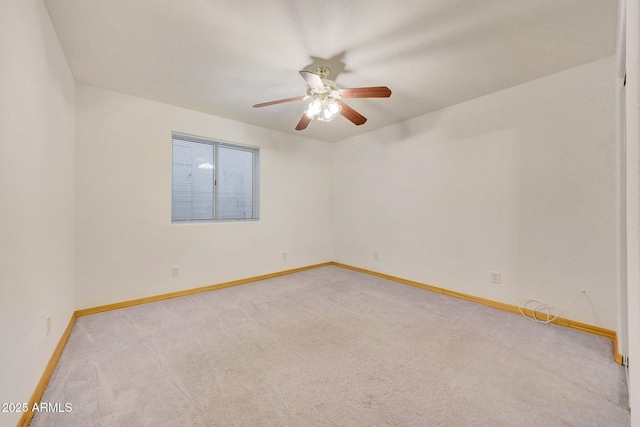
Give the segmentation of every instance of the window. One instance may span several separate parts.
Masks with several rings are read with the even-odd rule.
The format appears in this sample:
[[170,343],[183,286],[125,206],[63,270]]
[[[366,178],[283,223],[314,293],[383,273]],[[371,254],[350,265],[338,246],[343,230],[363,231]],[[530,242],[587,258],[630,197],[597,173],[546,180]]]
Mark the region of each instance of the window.
[[258,200],[259,148],[236,145],[177,133],[172,133],[173,154],[172,189],[172,222],[207,220],[255,220],[259,218]]

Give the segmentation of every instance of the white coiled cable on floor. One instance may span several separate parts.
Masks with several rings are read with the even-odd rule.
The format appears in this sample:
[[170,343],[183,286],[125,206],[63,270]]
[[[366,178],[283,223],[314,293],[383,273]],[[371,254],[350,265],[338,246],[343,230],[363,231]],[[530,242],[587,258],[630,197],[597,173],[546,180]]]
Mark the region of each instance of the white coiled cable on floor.
[[[528,319],[540,323],[546,324],[551,323],[565,313],[576,301],[583,293],[586,297],[586,291],[580,291],[570,304],[561,311],[555,306],[550,304],[546,304],[538,300],[533,299],[523,300],[518,308],[521,314]],[[526,315],[526,310],[531,311],[532,315],[530,316]],[[546,319],[540,318],[542,317],[546,317]]]

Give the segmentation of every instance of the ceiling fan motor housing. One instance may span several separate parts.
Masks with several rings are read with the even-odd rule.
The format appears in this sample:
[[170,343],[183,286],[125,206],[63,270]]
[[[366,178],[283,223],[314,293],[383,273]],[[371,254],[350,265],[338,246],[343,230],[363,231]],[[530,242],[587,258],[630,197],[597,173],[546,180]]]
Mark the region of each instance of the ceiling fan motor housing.
[[323,79],[327,79],[330,74],[330,70],[328,67],[324,66],[319,66],[315,68],[314,67],[313,72],[318,75]]

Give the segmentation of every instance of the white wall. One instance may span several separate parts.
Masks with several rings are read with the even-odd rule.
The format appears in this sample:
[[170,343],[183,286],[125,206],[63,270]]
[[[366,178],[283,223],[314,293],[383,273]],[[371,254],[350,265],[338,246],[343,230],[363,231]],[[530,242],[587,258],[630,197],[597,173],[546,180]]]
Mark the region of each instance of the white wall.
[[[41,0],[5,0],[0,5],[0,127],[0,338],[0,402],[27,402],[34,390],[52,353],[69,321],[75,306],[74,288],[75,132],[74,82],[46,10]],[[15,426],[20,414],[0,413],[0,426]],[[46,317],[51,314],[51,334],[46,336]]]
[[[331,235],[331,212],[330,147],[328,143],[307,139],[85,85],[77,85],[77,308],[85,308],[270,273],[332,260]],[[260,221],[254,222],[191,224],[171,224],[171,135],[174,131],[260,147]],[[180,266],[180,277],[171,277],[173,265]],[[281,253],[286,251],[289,257],[283,261]]]
[[[618,149],[615,140],[613,58],[608,58],[335,144],[285,134],[84,85],[75,85],[41,0],[7,0],[0,9],[0,241],[0,402],[27,401],[74,310],[334,260],[516,305],[521,298],[537,298],[562,307],[584,288],[591,300],[580,299],[565,317],[616,330],[619,251],[616,168]],[[177,225],[170,224],[171,130],[261,147],[261,218],[259,222]],[[15,425],[20,415],[0,413],[0,425]],[[490,270],[501,272],[502,284],[489,284]],[[637,320],[637,283],[629,305]],[[45,316],[52,315],[52,333],[46,337]],[[181,276],[171,277],[171,266],[180,265]],[[629,328],[637,336],[638,324]]]
[[640,427],[640,369],[637,361],[640,360],[640,182],[640,47],[640,4],[636,1],[623,1],[619,2],[626,7],[626,42],[624,56],[627,79],[626,92],[626,110],[625,115],[627,148],[626,167],[626,189],[627,201],[626,205],[627,253],[627,292],[628,340],[630,404],[631,410],[631,427]]
[[[581,291],[586,289],[589,299],[581,297],[564,317],[611,329],[617,330],[620,249],[618,145],[615,136],[615,58],[608,58],[333,144],[333,167],[334,246],[336,261],[515,305],[523,299],[535,299],[564,308]],[[489,271],[501,272],[501,285],[490,284]]]

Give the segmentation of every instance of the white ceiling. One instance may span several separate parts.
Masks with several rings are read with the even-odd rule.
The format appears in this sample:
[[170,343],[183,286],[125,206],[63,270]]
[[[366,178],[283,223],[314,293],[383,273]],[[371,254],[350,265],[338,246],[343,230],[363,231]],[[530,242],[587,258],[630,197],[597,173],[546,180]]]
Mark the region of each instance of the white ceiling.
[[[320,1],[284,0],[45,0],[46,4],[76,81],[281,131],[333,142],[615,54],[617,0],[326,0]],[[348,99],[347,103],[369,119],[363,126],[356,126],[342,117],[327,123],[313,121],[305,131],[293,130],[306,107],[302,101],[254,109],[256,103],[304,95],[307,87],[297,70],[311,70],[317,65],[328,65],[339,88],[387,85],[393,92],[390,99]]]

